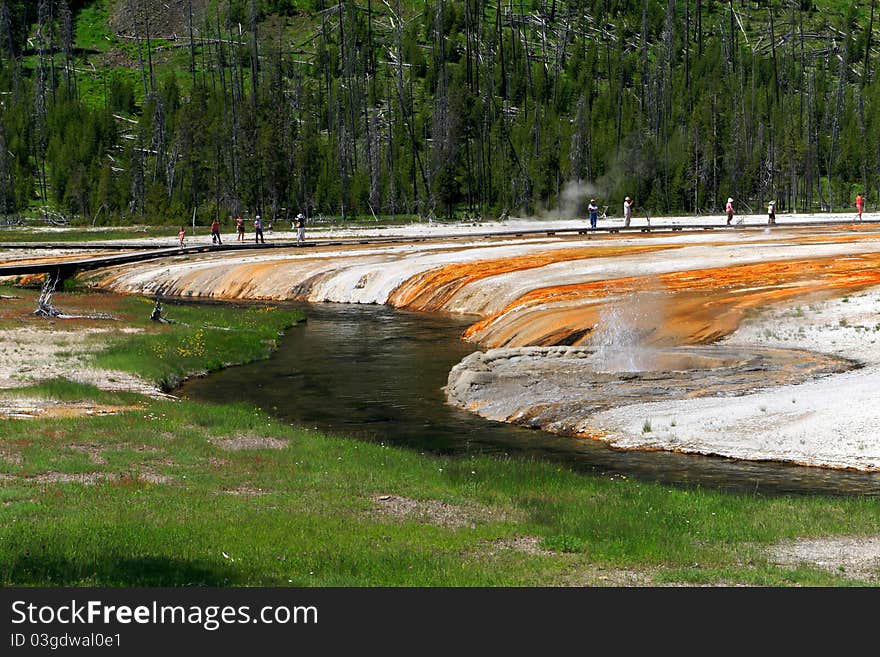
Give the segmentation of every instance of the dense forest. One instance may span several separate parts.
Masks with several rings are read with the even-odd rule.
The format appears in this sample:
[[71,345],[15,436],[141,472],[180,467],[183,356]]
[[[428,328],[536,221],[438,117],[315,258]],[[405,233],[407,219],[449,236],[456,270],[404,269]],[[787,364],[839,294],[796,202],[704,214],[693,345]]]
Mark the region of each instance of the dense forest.
[[337,217],[417,216],[443,218],[581,212],[585,195],[593,195],[615,215],[625,194],[653,214],[717,212],[732,195],[741,210],[759,212],[771,198],[781,211],[837,211],[850,207],[857,191],[866,192],[871,206],[880,198],[880,93],[874,0],[858,3],[806,0],[719,1],[715,0],[345,0],[335,4],[327,0],[0,0],[0,215],[8,220],[40,214],[89,223],[200,222],[248,210],[283,219],[298,211]]

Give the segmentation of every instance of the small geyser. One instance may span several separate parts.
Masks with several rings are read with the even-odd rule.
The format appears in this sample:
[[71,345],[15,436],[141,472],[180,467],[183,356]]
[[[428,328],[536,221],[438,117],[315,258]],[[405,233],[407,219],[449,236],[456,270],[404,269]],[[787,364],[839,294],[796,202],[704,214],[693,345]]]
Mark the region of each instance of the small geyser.
[[[612,359],[600,358],[602,369],[597,368],[596,355],[589,347],[540,347],[502,348],[470,354],[451,370],[446,387],[447,399],[454,405],[471,410],[489,419],[506,421],[563,434],[577,434],[593,414],[612,408],[636,403],[712,396],[721,398],[748,394],[761,389],[796,383],[858,367],[858,363],[834,356],[793,349],[723,345],[662,346],[642,349],[639,343],[605,343]],[[622,344],[625,352],[613,351]]]
[[634,372],[656,370],[657,349],[650,343],[650,337],[656,328],[661,325],[665,309],[665,298],[662,292],[649,291],[630,294],[609,301],[601,312],[598,324],[592,335],[593,353],[591,359],[596,372]]

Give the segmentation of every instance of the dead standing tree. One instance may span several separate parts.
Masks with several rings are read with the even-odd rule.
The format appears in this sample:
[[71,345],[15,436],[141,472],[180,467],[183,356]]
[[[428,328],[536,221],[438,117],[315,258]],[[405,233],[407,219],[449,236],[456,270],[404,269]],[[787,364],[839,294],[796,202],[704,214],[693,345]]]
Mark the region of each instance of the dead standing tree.
[[147,80],[146,71],[143,59],[143,52],[141,45],[140,35],[137,16],[133,2],[133,0],[128,0],[128,8],[132,23],[132,27],[137,47],[139,65],[145,98],[149,96],[149,90]]
[[38,302],[37,308],[34,312],[35,315],[43,317],[59,317],[63,314],[52,304],[52,299],[57,285],[60,278],[60,274],[49,274],[45,279]]
[[52,300],[58,286],[66,277],[71,272],[63,272],[60,268],[55,271],[48,273],[44,282],[38,302],[37,308],[33,314],[37,316],[58,319],[103,319],[116,320],[117,318],[109,314],[103,313],[96,313],[81,315],[66,314],[54,306]]
[[76,91],[75,65],[73,51],[74,43],[73,22],[72,13],[70,9],[68,0],[60,0],[59,12],[61,21],[61,32],[62,46],[65,64],[65,78],[68,94],[71,98]]
[[412,82],[407,85],[404,75],[403,36],[403,24],[401,2],[396,0],[394,9],[387,3],[394,26],[394,50],[389,59],[396,67],[396,74],[394,78],[400,112],[403,122],[410,138],[410,149],[413,160],[412,172],[413,202],[418,205],[418,192],[416,180],[416,171],[418,171],[424,191],[424,197],[423,201],[429,214],[433,214],[434,208],[434,201],[425,167],[419,150],[417,137],[415,133],[415,125],[413,105]]
[[15,203],[15,193],[10,164],[8,160],[8,150],[5,126],[0,121],[0,217],[7,218]]
[[834,111],[830,118],[831,124],[831,133],[827,161],[828,211],[833,213],[834,200],[833,183],[833,172],[835,149],[839,134],[840,124],[839,119],[844,103],[844,96],[847,67],[847,43],[849,39],[843,39],[843,44],[837,56],[839,60],[838,81],[835,97]]
[[[36,81],[34,86],[35,100],[35,125],[34,156],[38,166],[38,179],[42,204],[46,205],[48,201],[48,188],[46,162],[46,154],[48,143],[47,115],[48,111],[46,95],[48,85],[46,63],[46,53],[47,47],[45,34],[49,31],[50,13],[50,0],[40,0],[38,8],[38,25],[36,38],[38,59]],[[51,43],[48,50],[51,57]]]
[[15,49],[12,34],[12,23],[9,9],[5,0],[0,0],[0,52],[10,58],[14,57]]

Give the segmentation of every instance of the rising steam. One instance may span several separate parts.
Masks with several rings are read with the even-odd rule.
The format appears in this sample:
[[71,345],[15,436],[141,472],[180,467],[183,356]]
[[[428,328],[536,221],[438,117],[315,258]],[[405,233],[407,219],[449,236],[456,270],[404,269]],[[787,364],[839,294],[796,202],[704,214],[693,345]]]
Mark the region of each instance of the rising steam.
[[559,194],[555,208],[545,208],[531,215],[518,217],[522,219],[543,220],[551,220],[582,219],[586,217],[589,200],[595,198],[600,208],[604,205],[610,205],[607,202],[603,203],[603,191],[597,185],[580,180],[570,180],[564,184]]

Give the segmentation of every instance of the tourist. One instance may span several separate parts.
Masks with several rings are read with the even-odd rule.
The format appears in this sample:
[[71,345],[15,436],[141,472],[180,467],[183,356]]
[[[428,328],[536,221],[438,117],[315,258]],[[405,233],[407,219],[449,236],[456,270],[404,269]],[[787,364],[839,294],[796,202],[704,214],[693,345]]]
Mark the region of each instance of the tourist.
[[257,214],[254,221],[255,239],[255,243],[265,243],[262,226],[261,215]]
[[305,239],[305,219],[303,213],[298,213],[296,217],[297,237],[297,243],[303,243]]
[[594,229],[597,227],[598,211],[598,206],[596,203],[595,199],[591,199],[588,208],[590,224],[591,228]]
[[215,217],[212,222],[211,227],[211,231],[212,243],[217,244],[222,244],[220,233],[220,225],[219,220]]
[[733,202],[733,198],[729,197],[727,200],[726,209],[727,225],[731,225],[734,214]]
[[624,227],[629,227],[631,218],[632,208],[633,202],[631,198],[627,196],[624,201],[623,207],[624,221]]
[[179,229],[178,236],[179,246],[184,248],[185,244],[185,230],[182,226]]
[[776,221],[775,210],[775,205],[773,201],[770,201],[768,205],[768,224],[775,225]]
[[241,215],[239,214],[236,219],[237,241],[245,241],[245,224],[243,219]]
[[856,197],[855,202],[857,213],[858,219],[861,220],[862,218],[863,207],[864,201],[864,197],[859,193]]

